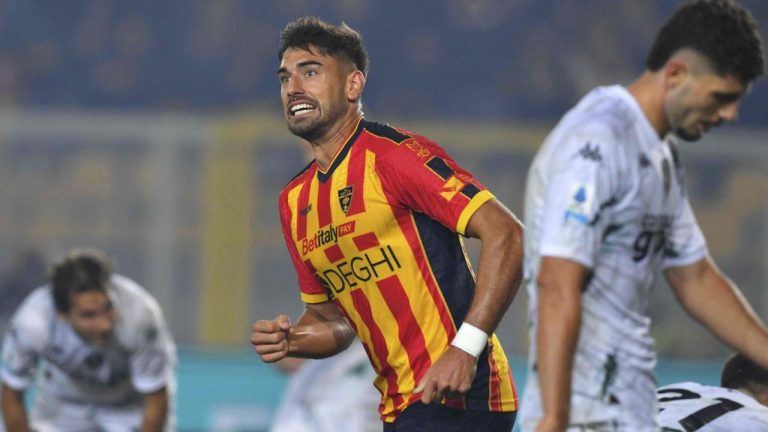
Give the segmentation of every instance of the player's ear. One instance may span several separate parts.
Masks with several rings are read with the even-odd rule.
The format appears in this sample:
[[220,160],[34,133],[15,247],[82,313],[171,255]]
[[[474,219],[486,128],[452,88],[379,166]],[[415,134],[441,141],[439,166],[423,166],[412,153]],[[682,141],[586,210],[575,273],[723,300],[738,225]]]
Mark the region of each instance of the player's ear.
[[691,73],[691,66],[683,57],[673,57],[664,65],[663,69],[664,81],[668,90],[678,87],[687,80]]
[[354,70],[347,75],[346,90],[348,100],[353,101],[357,101],[361,99],[363,90],[364,89],[366,77],[362,72],[358,70]]

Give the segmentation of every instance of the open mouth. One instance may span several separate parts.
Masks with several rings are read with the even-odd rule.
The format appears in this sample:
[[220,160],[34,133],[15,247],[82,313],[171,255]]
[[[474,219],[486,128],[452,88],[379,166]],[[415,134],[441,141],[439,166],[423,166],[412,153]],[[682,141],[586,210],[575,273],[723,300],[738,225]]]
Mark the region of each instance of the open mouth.
[[316,109],[316,106],[306,103],[300,103],[289,107],[289,111],[292,116],[300,116],[308,113]]

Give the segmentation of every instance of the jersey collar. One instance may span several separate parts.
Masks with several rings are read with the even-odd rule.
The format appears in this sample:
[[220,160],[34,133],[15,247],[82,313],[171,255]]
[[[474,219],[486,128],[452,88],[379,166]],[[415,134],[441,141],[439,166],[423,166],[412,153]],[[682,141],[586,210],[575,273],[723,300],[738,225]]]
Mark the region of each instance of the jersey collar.
[[337,152],[333,158],[327,169],[324,172],[316,162],[318,180],[323,183],[333,176],[332,175],[335,170],[341,163],[344,160],[350,149],[368,122],[364,120],[364,117],[360,117],[354,130]]

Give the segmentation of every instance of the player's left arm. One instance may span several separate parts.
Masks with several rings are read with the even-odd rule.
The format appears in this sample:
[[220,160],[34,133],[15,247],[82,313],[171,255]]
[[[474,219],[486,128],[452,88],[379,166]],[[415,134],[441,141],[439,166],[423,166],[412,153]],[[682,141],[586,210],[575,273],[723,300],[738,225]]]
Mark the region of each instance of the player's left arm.
[[[464,322],[490,335],[495,330],[518,290],[522,279],[523,235],[523,227],[516,217],[499,201],[492,199],[483,204],[470,218],[466,231],[468,236],[480,239],[481,245],[475,294]],[[476,367],[477,357],[453,345],[449,345],[446,351],[425,374],[415,391],[417,393],[423,391],[422,402],[438,401],[444,396],[454,396],[468,391],[474,378]]]
[[481,240],[481,246],[478,267],[476,291],[470,308],[464,321],[490,334],[494,331],[517,293],[522,279],[523,243],[523,225],[499,200],[493,199],[482,205],[470,219],[467,228],[467,236]]
[[159,390],[144,395],[143,414],[141,428],[141,432],[162,432],[164,428],[169,408],[169,397],[166,386]]
[[2,420],[6,430],[24,432],[30,431],[28,422],[28,418],[24,403],[24,391],[15,389],[2,382],[2,388],[0,398],[2,406]]
[[707,256],[691,264],[669,268],[665,274],[677,298],[687,312],[706,327],[723,342],[752,359],[764,367],[768,367],[768,329],[755,313],[736,285],[719,270],[711,258]]
[[171,411],[175,385],[175,371],[177,360],[176,346],[159,303],[152,297],[145,294],[131,311],[129,324],[133,330],[127,337],[134,351],[129,358],[131,381],[135,390],[143,395],[143,409],[140,432],[156,431],[160,432],[164,430]]

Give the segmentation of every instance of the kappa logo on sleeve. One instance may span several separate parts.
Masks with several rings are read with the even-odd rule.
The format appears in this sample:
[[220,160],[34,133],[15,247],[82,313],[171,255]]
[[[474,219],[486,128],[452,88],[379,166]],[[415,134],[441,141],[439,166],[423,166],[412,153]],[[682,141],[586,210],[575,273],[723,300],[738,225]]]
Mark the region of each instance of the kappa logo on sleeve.
[[595,143],[588,141],[578,152],[579,156],[584,159],[596,162],[602,162],[602,156],[599,145]]
[[576,184],[572,189],[568,205],[564,215],[564,222],[575,222],[582,225],[586,225],[590,222],[589,211],[592,206],[592,202],[594,198],[594,194],[591,185]]
[[446,201],[449,201],[465,186],[464,183],[455,176],[448,179],[443,185],[441,189],[440,194]]

